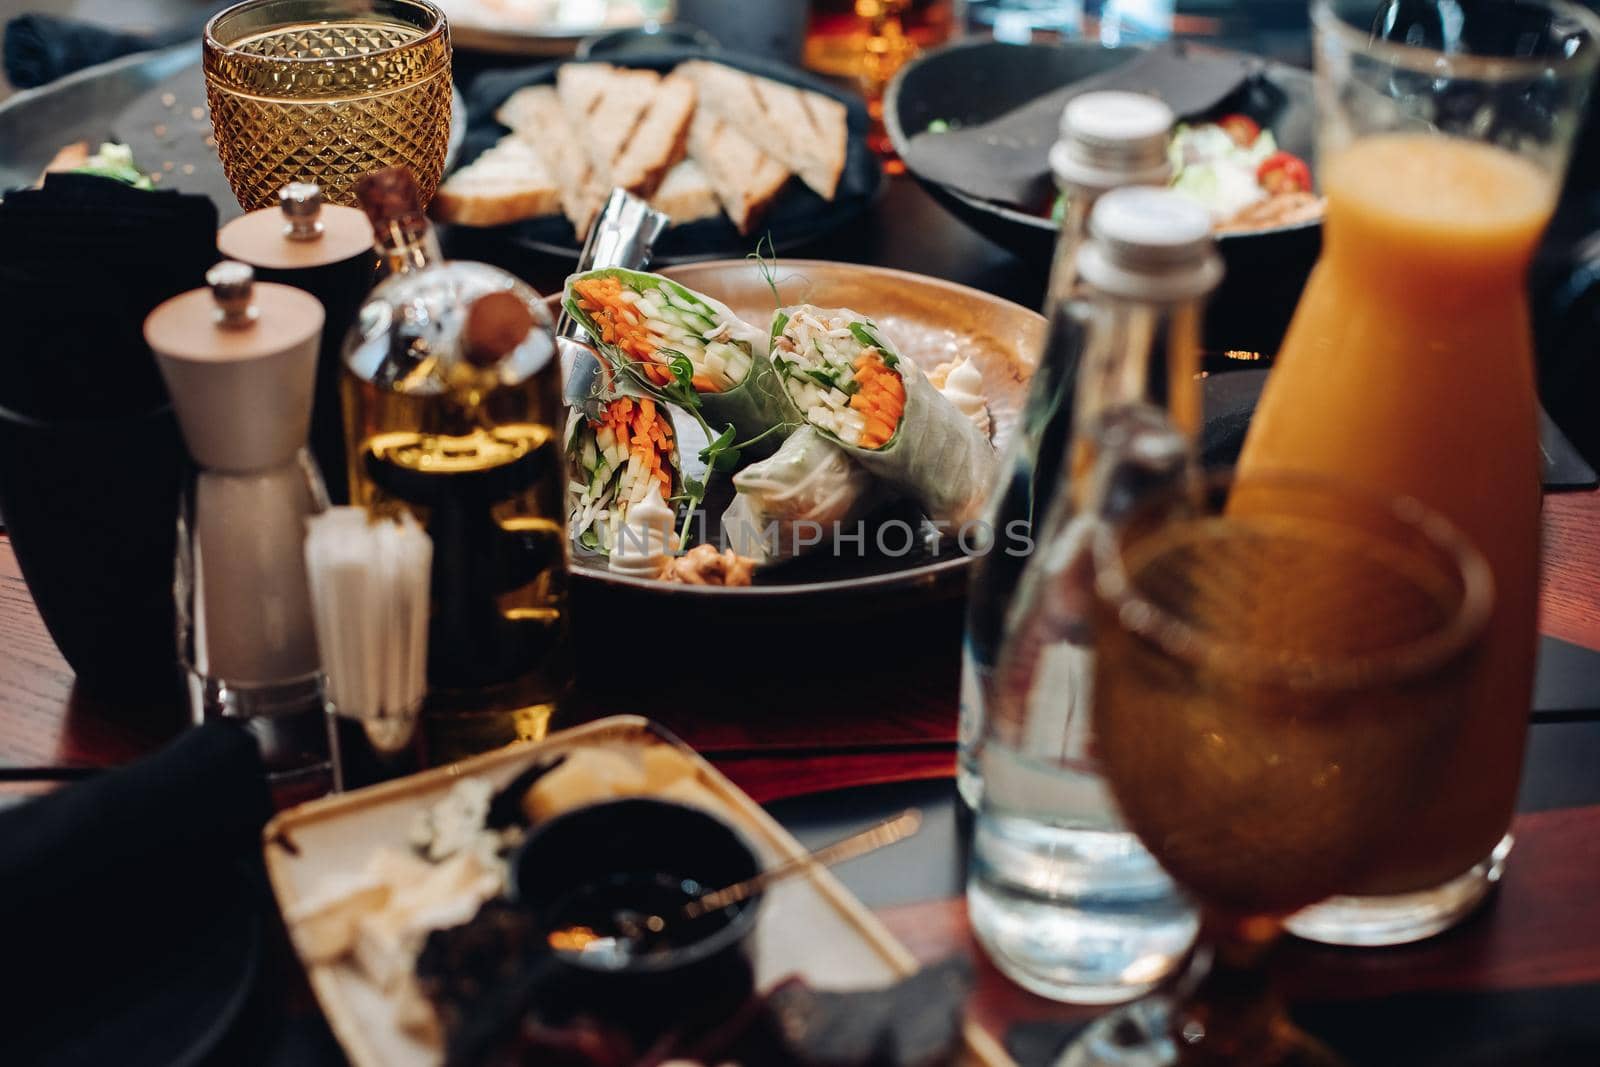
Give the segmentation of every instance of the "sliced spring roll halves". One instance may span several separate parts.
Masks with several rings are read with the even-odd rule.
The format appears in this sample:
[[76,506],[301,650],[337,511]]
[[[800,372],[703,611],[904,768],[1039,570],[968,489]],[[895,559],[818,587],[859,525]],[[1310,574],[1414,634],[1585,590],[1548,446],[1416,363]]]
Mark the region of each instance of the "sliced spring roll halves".
[[771,325],[771,359],[786,393],[806,421],[887,486],[916,500],[932,519],[961,523],[978,517],[993,477],[996,454],[989,440],[911,361],[903,358],[873,321],[849,309],[827,309],[801,305],[778,310]]
[[654,491],[670,504],[679,491],[681,480],[676,438],[668,412],[649,397],[618,396],[610,399],[597,399],[585,408],[574,407],[569,411],[567,439],[569,535],[573,542],[588,550],[610,554],[630,508]]
[[[563,305],[592,338],[616,374],[626,374],[658,399],[696,408],[715,431],[732,423],[737,441],[747,441],[780,425],[797,422],[767,358],[767,334],[741,320],[725,305],[656,274],[615,268],[584,272],[568,279]],[[772,453],[782,441],[775,433],[752,448],[745,458],[758,458]]]
[[807,425],[792,433],[773,456],[747,466],[732,477],[737,495],[721,517],[724,540],[738,554],[768,565],[789,559],[826,542],[834,531],[834,523],[847,524],[865,515],[879,501],[874,479],[840,447]]

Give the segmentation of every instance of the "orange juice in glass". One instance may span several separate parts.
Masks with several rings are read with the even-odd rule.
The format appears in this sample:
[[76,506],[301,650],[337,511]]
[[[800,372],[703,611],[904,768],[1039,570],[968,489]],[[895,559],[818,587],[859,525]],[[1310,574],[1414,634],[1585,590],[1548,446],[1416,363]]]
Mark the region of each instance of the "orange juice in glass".
[[[1495,605],[1457,744],[1436,756],[1447,765],[1443,780],[1418,810],[1395,813],[1411,830],[1354,896],[1335,898],[1296,917],[1288,927],[1304,937],[1341,944],[1394,944],[1425,937],[1457,922],[1484,898],[1505,860],[1528,720],[1535,650],[1540,490],[1537,412],[1525,273],[1554,206],[1600,47],[1600,18],[1562,0],[1472,7],[1462,23],[1443,16],[1443,4],[1320,0],[1313,5],[1317,34],[1320,180],[1328,201],[1322,251],[1278,356],[1239,461],[1240,475],[1272,469],[1311,470],[1348,479],[1378,492],[1413,496],[1451,519],[1486,555],[1495,576]],[[1420,39],[1437,45],[1432,50],[1392,42]],[[1491,22],[1522,19],[1513,33]]]

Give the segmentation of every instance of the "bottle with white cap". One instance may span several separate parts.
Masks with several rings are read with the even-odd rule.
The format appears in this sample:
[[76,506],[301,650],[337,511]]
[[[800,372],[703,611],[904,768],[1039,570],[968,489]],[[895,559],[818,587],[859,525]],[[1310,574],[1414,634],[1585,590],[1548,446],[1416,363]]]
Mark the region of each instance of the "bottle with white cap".
[[1090,533],[1155,491],[1199,476],[1196,445],[1200,423],[1199,334],[1203,303],[1223,273],[1205,211],[1169,189],[1122,188],[1103,195],[1091,212],[1090,237],[1075,257],[1080,292],[1057,314],[1080,323],[1071,437],[1055,475],[1051,508],[1034,534],[1035,547],[1020,569],[995,662],[978,759],[983,785],[972,846],[967,899],[975,933],[1000,969],[1034,992],[1074,1003],[1125,1001],[1157,983],[1182,961],[1198,928],[1194,913],[1153,858],[1122,825],[1092,757],[1088,726],[1092,658]]
[[1026,545],[1047,512],[1072,432],[1078,367],[1083,350],[1084,326],[1072,301],[1078,278],[1077,256],[1094,202],[1110,190],[1130,185],[1163,186],[1170,180],[1169,142],[1175,116],[1160,99],[1137,93],[1106,91],[1081,94],[1070,101],[1062,113],[1059,139],[1049,156],[1060,194],[1062,222],[1044,308],[1052,323],[1037,364],[1024,414],[1004,460],[988,510],[987,523],[994,538],[989,551],[972,559],[961,677],[958,784],[963,800],[975,807],[982,788],[977,751],[983,732],[984,705],[1003,623],[1027,553],[1007,550]]

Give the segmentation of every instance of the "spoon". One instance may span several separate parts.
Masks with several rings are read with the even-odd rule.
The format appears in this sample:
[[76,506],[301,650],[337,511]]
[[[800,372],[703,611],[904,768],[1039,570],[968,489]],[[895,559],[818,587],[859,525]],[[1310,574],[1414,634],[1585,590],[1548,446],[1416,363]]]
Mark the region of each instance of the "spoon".
[[668,917],[634,912],[619,912],[611,916],[619,937],[593,937],[592,931],[583,931],[588,935],[581,946],[573,945],[579,952],[615,955],[628,943],[636,943],[651,935],[659,935],[666,927],[670,918],[674,922],[690,921],[747,899],[776,883],[816,867],[828,867],[866,854],[908,838],[919,830],[922,819],[919,809],[910,809],[813,852],[788,859],[747,879],[704,894],[688,902]]
[[919,809],[910,809],[811,853],[791,858],[750,878],[702,895],[686,904],[681,911],[682,918],[693,919],[744,900],[773,884],[815,866],[828,867],[872,852],[910,837],[920,830],[922,818]]

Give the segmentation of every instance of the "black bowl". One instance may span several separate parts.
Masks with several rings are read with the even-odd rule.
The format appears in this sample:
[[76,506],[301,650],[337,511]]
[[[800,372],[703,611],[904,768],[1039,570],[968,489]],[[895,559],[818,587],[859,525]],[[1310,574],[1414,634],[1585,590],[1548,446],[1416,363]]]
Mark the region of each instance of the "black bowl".
[[[546,931],[557,923],[556,915],[576,892],[618,877],[663,875],[696,881],[708,891],[747,879],[762,870],[757,856],[738,832],[717,817],[687,806],[652,799],[633,798],[586,806],[559,816],[533,830],[514,859],[512,874],[514,897]],[[556,953],[556,965],[565,973],[548,985],[565,1004],[545,1005],[559,1013],[585,1014],[604,1019],[647,1041],[668,1029],[691,1030],[725,1018],[753,993],[750,939],[757,924],[760,895],[695,921],[696,940],[618,962],[578,953]]]
[[[910,138],[937,118],[966,127],[987,122],[1049,91],[1111,69],[1137,54],[1138,49],[1079,42],[1016,45],[990,41],[954,44],[929,53],[902,68],[886,90],[883,121],[897,152],[904,154]],[[1210,349],[1275,352],[1321,245],[1321,224],[1316,222],[1220,236],[1218,244],[1228,272],[1208,308],[1205,344]],[[970,227],[1044,271],[1048,269],[1058,229],[1048,218],[981,199],[910,171],[938,202]],[[1310,73],[1263,59],[1263,76],[1283,102],[1269,125],[1282,148],[1314,163],[1315,104]]]

